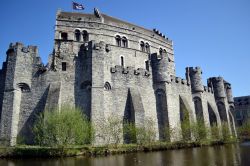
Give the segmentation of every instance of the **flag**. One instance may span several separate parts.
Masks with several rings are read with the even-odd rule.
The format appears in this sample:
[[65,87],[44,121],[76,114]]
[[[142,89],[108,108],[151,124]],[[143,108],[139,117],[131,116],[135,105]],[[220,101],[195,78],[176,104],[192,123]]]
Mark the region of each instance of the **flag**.
[[74,2],[72,2],[72,6],[74,10],[84,10],[84,6],[81,4]]

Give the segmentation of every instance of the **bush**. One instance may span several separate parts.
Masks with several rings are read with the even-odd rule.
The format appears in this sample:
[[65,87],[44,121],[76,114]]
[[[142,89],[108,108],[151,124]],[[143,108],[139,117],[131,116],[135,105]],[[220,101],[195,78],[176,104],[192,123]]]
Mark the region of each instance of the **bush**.
[[189,116],[189,113],[187,109],[185,109],[184,108],[183,113],[181,120],[181,132],[183,141],[190,141],[191,139],[191,128]]
[[144,121],[144,126],[142,127],[137,127],[136,130],[136,135],[137,143],[140,144],[150,144],[155,141],[156,132],[154,127],[155,125],[154,126],[154,121],[150,118],[146,118]]
[[196,123],[192,123],[191,126],[191,130],[195,139],[195,141],[199,142],[204,141],[207,139],[207,132],[208,132],[207,128],[206,128],[203,120],[201,119],[197,119],[197,122]]
[[125,123],[124,125],[124,129],[125,139],[129,139],[128,140],[124,140],[127,141],[130,143],[136,143],[141,145],[142,144],[150,144],[155,141],[156,132],[154,126],[154,122],[152,119],[148,118],[147,117],[144,121],[144,126],[140,127],[136,127],[135,124],[131,123]]
[[238,134],[240,139],[250,139],[250,120],[247,121],[242,124],[242,126],[238,127]]
[[70,107],[62,107],[60,111],[57,109],[52,110],[48,110],[41,114],[38,118],[34,126],[33,131],[35,138],[35,142],[40,145],[51,146],[77,145],[90,144],[93,137],[93,129],[90,123],[80,110],[81,109],[77,109]]
[[216,141],[220,140],[219,127],[218,129],[217,123],[216,125],[215,123],[211,125],[211,138],[212,140],[216,140]]
[[222,122],[221,126],[222,128],[222,140],[225,142],[230,141],[232,137],[232,135],[230,133],[229,129],[228,122]]

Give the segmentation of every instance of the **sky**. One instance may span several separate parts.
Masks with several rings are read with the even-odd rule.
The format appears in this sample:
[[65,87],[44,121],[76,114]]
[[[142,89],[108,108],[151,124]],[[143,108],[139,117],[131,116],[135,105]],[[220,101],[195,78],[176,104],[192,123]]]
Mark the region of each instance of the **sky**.
[[[250,0],[76,0],[76,2],[83,4],[86,10],[73,12],[93,13],[93,8],[97,7],[100,12],[135,24],[150,29],[154,28],[158,29],[169,38],[173,40],[177,76],[185,78],[185,67],[190,66],[201,66],[203,73],[203,84],[206,85],[207,78],[215,76],[222,76],[226,80],[232,84],[233,92],[234,96],[243,96],[250,95]],[[48,59],[48,55],[52,52],[53,48],[54,28],[56,11],[59,9],[66,11],[72,12],[72,0],[1,0],[0,5],[0,16],[1,20],[0,27],[0,63],[6,60],[6,52],[10,43],[19,41],[27,45],[37,45],[43,62],[46,64]]]

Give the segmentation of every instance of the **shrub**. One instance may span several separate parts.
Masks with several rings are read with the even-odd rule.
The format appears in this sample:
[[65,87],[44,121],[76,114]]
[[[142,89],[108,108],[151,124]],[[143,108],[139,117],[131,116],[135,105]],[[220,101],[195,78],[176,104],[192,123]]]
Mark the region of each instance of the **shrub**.
[[155,141],[156,132],[154,127],[155,125],[154,126],[154,121],[150,118],[145,118],[144,122],[144,126],[142,127],[137,127],[136,130],[136,135],[137,143],[140,144],[149,144]]
[[34,126],[33,130],[35,137],[35,142],[40,145],[52,146],[56,146],[75,145],[90,144],[93,137],[93,129],[90,123],[80,110],[75,108],[63,106],[60,111],[57,109],[51,110],[47,110],[39,116]]
[[136,128],[134,123],[126,122],[124,122],[123,126],[124,142],[127,143],[136,143]]
[[132,123],[124,123],[124,129],[125,139],[127,139],[128,143],[136,143],[141,145],[142,144],[149,144],[155,141],[156,132],[154,126],[154,122],[153,120],[149,118],[145,118],[144,122],[144,126],[138,127],[134,126],[136,125]]
[[111,116],[107,118],[107,119],[104,123],[99,125],[101,130],[102,130],[103,136],[103,138],[107,144],[113,143],[116,146],[121,142],[122,138],[123,129],[122,126],[122,119],[117,116]]
[[192,123],[191,126],[191,130],[195,139],[195,141],[202,142],[200,141],[205,141],[207,138],[207,132],[208,132],[207,128],[206,128],[203,120],[198,118],[196,123]]
[[225,142],[230,141],[232,137],[229,130],[228,122],[222,122],[221,126],[222,128],[222,140]]
[[218,129],[217,123],[216,125],[215,123],[211,125],[211,138],[212,140],[216,140],[216,141],[220,140],[219,127]]
[[238,127],[238,134],[241,139],[250,139],[250,120],[247,121],[242,124],[242,126]]

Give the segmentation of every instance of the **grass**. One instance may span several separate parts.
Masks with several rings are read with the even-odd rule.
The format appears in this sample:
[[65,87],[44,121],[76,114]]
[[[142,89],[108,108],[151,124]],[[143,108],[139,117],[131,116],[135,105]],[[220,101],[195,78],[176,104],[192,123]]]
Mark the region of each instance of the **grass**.
[[13,158],[36,157],[59,157],[80,156],[78,155],[85,156],[105,156],[115,154],[120,154],[136,152],[144,152],[157,151],[177,149],[188,148],[207,146],[216,145],[221,145],[225,144],[221,141],[212,141],[208,142],[176,142],[172,143],[164,142],[158,142],[147,144],[142,145],[134,144],[128,144],[118,145],[111,146],[113,145],[103,146],[79,146],[57,147],[50,147],[32,146],[22,145],[24,146],[8,147],[0,147],[0,158],[6,158],[10,157]]

